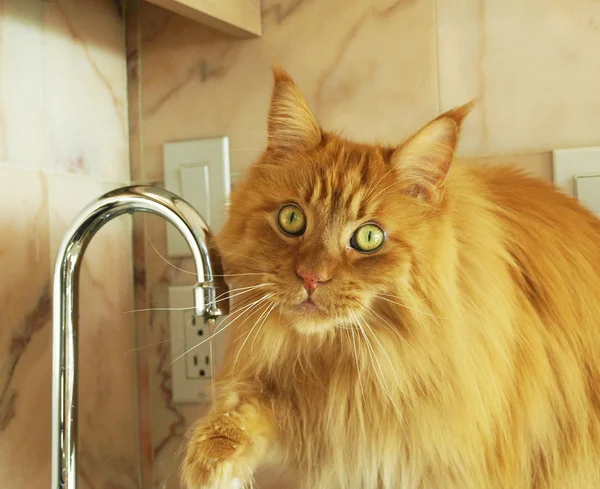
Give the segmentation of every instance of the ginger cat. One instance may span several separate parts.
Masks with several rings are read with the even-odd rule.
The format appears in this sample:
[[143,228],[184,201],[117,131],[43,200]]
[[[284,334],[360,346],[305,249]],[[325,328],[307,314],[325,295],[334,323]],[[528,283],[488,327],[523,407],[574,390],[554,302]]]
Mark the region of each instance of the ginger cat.
[[213,411],[192,429],[183,468],[183,480],[189,489],[250,487],[254,467],[266,460],[278,460],[296,470],[304,489],[600,489],[600,221],[578,203],[546,184],[508,167],[469,166],[453,160],[462,123],[473,104],[447,111],[397,147],[358,144],[321,130],[292,78],[277,68],[269,116],[267,149],[232,195],[228,220],[217,241],[236,301],[232,339]]

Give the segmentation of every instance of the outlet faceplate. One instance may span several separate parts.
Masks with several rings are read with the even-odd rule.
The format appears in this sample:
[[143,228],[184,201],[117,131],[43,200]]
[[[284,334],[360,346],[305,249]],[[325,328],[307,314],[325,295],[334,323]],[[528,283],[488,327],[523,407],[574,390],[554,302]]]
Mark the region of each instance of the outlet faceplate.
[[188,312],[184,314],[185,346],[186,350],[191,352],[185,356],[186,370],[186,377],[189,379],[211,379],[211,371],[212,357],[215,352],[215,347],[211,353],[210,341],[202,342],[208,338],[210,334],[206,322],[201,318],[196,318],[194,312]]
[[[172,286],[168,288],[169,306],[169,317],[171,341],[172,377],[172,387],[173,403],[201,403],[208,402],[211,382],[211,363],[214,362],[215,372],[220,363],[222,352],[219,335],[212,339],[213,347],[211,356],[210,341],[206,341],[210,337],[208,324],[201,317],[194,317],[193,300],[193,288],[189,286]],[[220,324],[216,321],[215,328]]]

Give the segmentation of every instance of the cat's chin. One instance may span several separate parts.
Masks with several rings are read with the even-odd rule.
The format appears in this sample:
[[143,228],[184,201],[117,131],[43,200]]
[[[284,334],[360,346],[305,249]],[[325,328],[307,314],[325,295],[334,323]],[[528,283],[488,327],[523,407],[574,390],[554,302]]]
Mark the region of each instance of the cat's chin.
[[292,323],[292,325],[296,332],[303,335],[320,335],[327,334],[335,329],[334,322],[328,319],[324,319],[298,316]]
[[288,317],[292,327],[300,334],[322,334],[334,329],[335,324],[331,316],[319,306],[309,301],[291,307],[284,312],[284,315]]

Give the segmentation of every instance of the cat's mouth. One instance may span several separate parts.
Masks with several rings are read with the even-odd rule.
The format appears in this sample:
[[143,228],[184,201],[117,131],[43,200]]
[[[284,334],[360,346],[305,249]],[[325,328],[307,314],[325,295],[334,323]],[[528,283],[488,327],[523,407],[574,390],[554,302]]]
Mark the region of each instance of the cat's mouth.
[[313,301],[311,297],[309,297],[304,301],[302,302],[297,306],[299,310],[307,312],[315,311],[319,310],[319,306]]
[[299,324],[303,324],[307,321],[321,326],[331,320],[332,309],[331,299],[322,291],[318,291],[310,293],[303,289],[290,291],[290,293],[286,298],[285,296],[279,301],[282,312],[291,319]]

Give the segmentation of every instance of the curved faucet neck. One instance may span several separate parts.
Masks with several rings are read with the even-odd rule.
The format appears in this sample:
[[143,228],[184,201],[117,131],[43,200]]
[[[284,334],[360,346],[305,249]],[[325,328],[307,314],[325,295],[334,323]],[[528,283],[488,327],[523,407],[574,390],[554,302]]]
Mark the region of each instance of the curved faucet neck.
[[80,264],[86,248],[95,234],[104,224],[121,215],[146,212],[161,216],[177,228],[188,243],[196,266],[197,278],[194,294],[196,314],[207,319],[213,319],[223,314],[216,304],[216,286],[214,282],[213,263],[218,257],[211,258],[211,253],[216,256],[216,250],[207,246],[211,233],[205,221],[192,206],[175,194],[162,189],[146,186],[130,186],[111,191],[90,204],[79,213],[69,228],[60,246],[55,265],[53,288],[53,324],[52,467],[52,489],[77,489],[77,366],[78,347],[77,343],[78,321],[78,284]]

